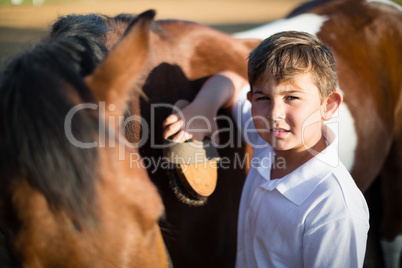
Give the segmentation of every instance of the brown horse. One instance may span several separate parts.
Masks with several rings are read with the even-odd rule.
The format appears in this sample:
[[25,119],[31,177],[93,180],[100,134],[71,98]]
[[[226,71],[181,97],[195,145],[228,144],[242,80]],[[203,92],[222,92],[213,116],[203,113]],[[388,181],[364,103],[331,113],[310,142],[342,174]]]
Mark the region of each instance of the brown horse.
[[136,149],[124,148],[125,141],[119,130],[129,93],[146,61],[149,44],[149,26],[155,14],[151,11],[141,15],[129,25],[122,38],[95,70],[97,53],[103,49],[96,45],[96,40],[79,36],[60,37],[41,42],[33,49],[13,60],[4,70],[0,90],[1,111],[0,128],[0,146],[1,150],[0,169],[0,223],[11,253],[25,267],[168,267],[168,261],[158,222],[163,209],[163,205],[155,187],[150,180],[145,170],[134,161],[129,161],[131,155],[139,155]]

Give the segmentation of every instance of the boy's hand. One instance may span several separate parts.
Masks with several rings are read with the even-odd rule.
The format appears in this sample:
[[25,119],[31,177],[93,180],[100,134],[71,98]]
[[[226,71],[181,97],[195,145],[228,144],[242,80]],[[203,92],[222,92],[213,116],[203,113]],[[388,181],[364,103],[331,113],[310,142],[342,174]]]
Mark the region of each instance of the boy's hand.
[[213,109],[209,109],[207,105],[198,104],[193,102],[178,112],[167,117],[163,123],[164,130],[163,135],[165,139],[169,137],[172,140],[176,142],[184,142],[190,139],[193,141],[202,141],[206,137],[210,137],[215,144],[219,144],[219,136],[217,124],[215,120],[216,113]]
[[164,132],[162,137],[166,138],[170,137],[174,142],[184,142],[189,139],[193,141],[201,141],[208,136],[217,146],[219,143],[219,134],[215,118],[217,113],[220,108],[231,108],[236,95],[247,82],[243,77],[231,71],[224,71],[209,78],[202,87],[193,102],[179,112],[168,116],[163,123]]

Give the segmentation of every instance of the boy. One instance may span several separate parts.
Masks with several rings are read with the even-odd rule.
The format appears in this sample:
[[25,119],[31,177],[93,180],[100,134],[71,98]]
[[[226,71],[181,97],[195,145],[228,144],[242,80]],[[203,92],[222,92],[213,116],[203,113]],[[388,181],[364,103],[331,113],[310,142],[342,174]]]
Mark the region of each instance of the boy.
[[[204,115],[208,122],[214,122],[213,118],[220,107],[231,107],[236,121],[243,134],[245,140],[254,150],[251,166],[243,190],[240,205],[238,222],[237,267],[362,267],[364,259],[367,238],[369,214],[365,199],[342,163],[338,161],[336,134],[322,123],[334,115],[342,101],[342,96],[337,89],[337,80],[333,55],[317,38],[306,33],[290,31],[276,34],[265,40],[250,54],[248,67],[249,85],[239,76],[230,72],[224,72],[209,79],[191,104],[182,110],[181,116],[171,115],[164,121],[165,137],[175,134],[175,140],[186,139],[201,140],[212,132],[193,132],[183,123],[195,116]],[[192,121],[191,128],[205,129],[205,121]]]

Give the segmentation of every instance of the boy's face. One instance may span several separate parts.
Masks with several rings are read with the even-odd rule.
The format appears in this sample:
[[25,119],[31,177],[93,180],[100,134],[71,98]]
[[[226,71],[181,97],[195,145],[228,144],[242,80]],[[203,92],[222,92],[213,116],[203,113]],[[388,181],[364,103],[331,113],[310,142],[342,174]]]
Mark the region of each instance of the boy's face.
[[319,90],[314,84],[310,73],[297,75],[292,82],[277,84],[272,79],[268,79],[268,83],[258,83],[253,86],[253,92],[248,94],[248,98],[252,104],[252,111],[253,121],[259,135],[273,147],[277,151],[284,151],[288,150],[303,151],[315,145],[322,138],[322,118],[325,102],[321,105]]

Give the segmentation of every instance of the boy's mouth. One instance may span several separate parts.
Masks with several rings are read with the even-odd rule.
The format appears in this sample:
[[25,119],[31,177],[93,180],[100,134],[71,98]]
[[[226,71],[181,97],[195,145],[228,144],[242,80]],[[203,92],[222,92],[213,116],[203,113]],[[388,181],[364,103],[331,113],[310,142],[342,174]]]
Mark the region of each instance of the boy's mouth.
[[270,132],[274,137],[279,138],[283,138],[287,136],[290,131],[285,129],[279,128],[272,128],[274,129],[270,129]]

